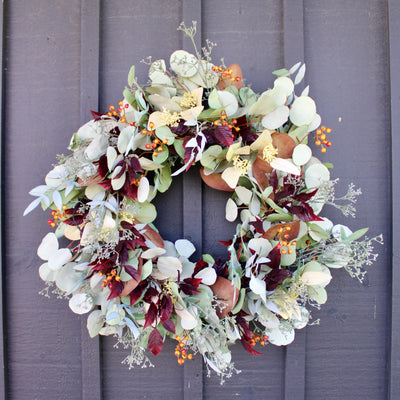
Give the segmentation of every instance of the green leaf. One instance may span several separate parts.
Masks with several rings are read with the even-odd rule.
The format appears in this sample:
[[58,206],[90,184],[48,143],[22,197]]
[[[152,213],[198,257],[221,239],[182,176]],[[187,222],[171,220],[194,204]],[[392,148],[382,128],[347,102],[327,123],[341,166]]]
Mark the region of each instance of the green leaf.
[[241,310],[245,299],[246,289],[244,288],[243,287],[240,291],[238,300],[235,306],[232,310],[232,314],[236,314],[237,313]]
[[329,169],[327,170],[332,170],[334,168],[333,164],[328,162],[324,162],[323,164]]
[[268,186],[262,193],[261,197],[265,200],[267,200],[272,192],[273,192],[273,190],[272,186]]
[[135,80],[135,66],[132,66],[129,71],[128,76],[128,84],[131,88],[132,87]]
[[223,111],[225,107],[220,107],[216,109],[209,108],[211,109],[204,110],[198,117],[199,120],[213,120],[221,115],[221,111]]
[[152,156],[153,161],[157,164],[161,164],[160,165],[166,161],[168,159],[169,153],[167,146],[163,145],[162,146],[163,150],[162,152],[158,152],[157,156]]
[[123,96],[128,102],[129,103],[133,106],[137,105],[136,104],[136,100],[134,95],[130,89],[126,88],[125,88],[123,92]]
[[184,159],[184,156],[185,150],[183,146],[183,140],[175,140],[173,144],[176,151],[181,158],[182,159]]
[[169,164],[166,164],[161,170],[157,170],[156,173],[157,174],[156,179],[157,190],[162,193],[168,190],[172,182],[171,172],[171,168]]
[[309,225],[308,223],[309,229],[309,230],[316,234],[320,239],[328,239],[330,236],[323,228],[316,224],[312,223],[310,223]]
[[170,128],[167,126],[162,126],[157,128],[156,127],[155,133],[158,138],[162,141],[166,139],[168,140],[168,145],[172,145],[174,142],[175,138],[175,134],[171,132]]
[[148,260],[147,262],[143,264],[142,271],[142,275],[140,279],[143,280],[145,279],[151,274],[152,270],[152,260]]
[[283,69],[276,70],[271,73],[275,75],[278,76],[285,76],[290,74],[290,73],[287,69],[283,68]]
[[279,213],[282,214],[287,214],[284,210],[277,205],[271,198],[270,198],[265,199],[265,200],[269,206]]
[[293,219],[293,217],[289,214],[284,214],[278,213],[280,214],[272,214],[268,215],[266,219],[271,222],[286,221],[292,221]]
[[345,242],[349,243],[353,241],[357,240],[366,234],[369,229],[370,228],[364,228],[358,230],[347,237],[344,238],[343,242]]
[[215,263],[215,261],[213,257],[209,254],[203,254],[202,257],[203,260],[208,263],[213,264]]
[[288,135],[299,143],[301,142],[302,143],[307,144],[307,139],[305,139],[306,136],[308,132],[308,125],[304,125],[299,127],[288,132]]
[[203,166],[210,169],[210,170],[214,170],[217,166],[221,160],[221,154],[223,150],[221,146],[217,145],[213,145],[208,148],[208,149],[204,151],[202,157],[200,161]]

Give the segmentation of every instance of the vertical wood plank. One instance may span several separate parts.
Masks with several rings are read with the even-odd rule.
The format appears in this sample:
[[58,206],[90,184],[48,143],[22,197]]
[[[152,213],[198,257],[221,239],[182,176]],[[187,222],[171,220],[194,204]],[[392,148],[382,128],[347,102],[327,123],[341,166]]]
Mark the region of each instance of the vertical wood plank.
[[[283,0],[284,48],[284,64],[286,68],[289,68],[299,61],[304,62],[304,5],[303,0]],[[284,400],[296,399],[301,400],[305,399],[305,384],[306,342],[306,329],[296,331],[296,337],[294,342],[286,348],[285,359]]]
[[[400,28],[398,22],[398,18],[400,18],[400,8],[397,0],[388,0],[389,33],[390,80],[391,110],[391,148],[392,208],[392,283],[391,306],[391,318],[390,341],[389,355],[390,359],[389,370],[388,391],[390,400],[400,399],[400,337],[398,333],[400,326],[400,248],[399,246],[400,234],[399,226],[400,222],[400,205],[399,201],[400,195],[400,175],[397,158],[400,150],[400,117],[398,113],[393,110],[400,110],[400,84],[398,74],[400,67]],[[388,237],[384,240],[390,240]]]
[[[195,245],[196,249],[193,259],[197,260],[202,255],[202,182],[200,177],[198,168],[194,169],[192,168],[183,177],[183,233],[185,238],[191,241]],[[184,400],[201,400],[203,397],[203,364],[201,356],[197,356],[192,361],[184,363]],[[202,14],[201,10],[202,6],[202,1],[194,0],[183,0],[182,5],[182,19],[188,27],[193,21],[197,21],[197,33],[195,37],[195,42],[199,51],[201,51],[202,39]],[[189,38],[183,37],[183,49],[193,53],[193,46]]]
[[[5,305],[3,301],[3,288],[4,270],[5,266],[3,249],[4,245],[3,236],[4,230],[3,220],[4,206],[2,184],[0,187],[0,203],[1,207],[0,216],[0,260],[1,264],[0,285],[0,327],[1,331],[0,340],[0,400],[5,399],[7,391],[6,384],[7,383],[6,376],[6,337],[5,320],[3,313],[5,309]],[[1,93],[0,102],[0,141],[1,145],[0,156],[0,172],[1,180],[3,183],[3,123],[4,119],[3,110],[4,110],[3,103],[4,94],[3,93],[3,77],[4,65],[3,58],[4,36],[4,0],[0,5],[0,32],[1,36],[0,53],[0,95]]]
[[[80,113],[81,125],[90,119],[90,110],[98,111],[99,67],[99,51],[100,29],[100,0],[82,0],[81,7],[81,69],[80,74],[81,78],[80,95]],[[81,346],[82,368],[82,400],[98,399],[102,399],[101,373],[100,360],[100,337],[90,338],[86,327],[87,316],[81,318]]]

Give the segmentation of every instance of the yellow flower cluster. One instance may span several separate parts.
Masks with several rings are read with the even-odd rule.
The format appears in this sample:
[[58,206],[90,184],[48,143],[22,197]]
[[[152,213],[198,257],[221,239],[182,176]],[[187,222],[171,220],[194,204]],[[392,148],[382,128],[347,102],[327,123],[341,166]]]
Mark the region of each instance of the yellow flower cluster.
[[270,163],[271,162],[275,159],[277,154],[278,154],[278,150],[274,147],[272,143],[269,143],[264,147],[263,152],[263,158],[266,162]]
[[181,117],[180,113],[176,112],[172,112],[165,109],[164,110],[162,114],[162,117],[164,121],[165,125],[173,127],[177,127],[179,125],[178,122],[181,118]]
[[191,92],[185,92],[183,96],[183,98],[179,103],[180,107],[188,109],[194,107],[197,105],[197,99],[195,95]]
[[234,167],[240,170],[240,171],[242,175],[247,173],[247,172],[251,167],[249,160],[245,160],[241,159],[239,155],[236,155],[233,159],[233,163]]

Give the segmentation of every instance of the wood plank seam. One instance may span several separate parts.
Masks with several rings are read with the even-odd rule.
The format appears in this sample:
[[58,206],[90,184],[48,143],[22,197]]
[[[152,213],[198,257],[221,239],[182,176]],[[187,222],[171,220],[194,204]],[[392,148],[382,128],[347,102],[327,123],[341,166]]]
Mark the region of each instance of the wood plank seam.
[[[99,56],[100,26],[100,8],[101,4],[100,0],[82,0],[81,5],[81,69],[80,76],[81,80],[80,93],[80,114],[81,124],[85,123],[88,118],[90,110],[97,110],[98,106]],[[87,315],[81,318],[81,347],[82,369],[82,400],[98,399],[102,399],[100,339],[98,335],[94,338],[90,338],[86,325]]]

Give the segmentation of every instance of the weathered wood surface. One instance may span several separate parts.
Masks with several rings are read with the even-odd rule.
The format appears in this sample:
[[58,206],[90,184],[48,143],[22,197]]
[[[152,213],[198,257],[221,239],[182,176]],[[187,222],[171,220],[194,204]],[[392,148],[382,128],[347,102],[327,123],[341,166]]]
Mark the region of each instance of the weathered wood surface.
[[[142,0],[94,1],[6,0],[4,4],[3,56],[4,60],[2,139],[3,179],[3,294],[5,333],[2,349],[5,355],[5,381],[4,398],[13,399],[105,399],[123,398],[150,399],[158,397],[180,399],[352,399],[398,399],[399,389],[395,382],[400,366],[397,332],[400,327],[398,303],[392,306],[391,279],[399,279],[398,266],[391,270],[392,254],[398,262],[398,247],[391,247],[392,223],[394,239],[399,237],[397,205],[398,177],[395,157],[399,147],[395,129],[400,126],[398,113],[390,114],[390,106],[398,103],[396,68],[399,64],[397,16],[400,7],[397,1],[371,0],[352,2],[344,0],[266,0],[238,1]],[[36,294],[44,287],[36,273],[41,261],[36,256],[36,247],[47,231],[46,217],[39,210],[22,219],[22,212],[31,199],[27,194],[31,187],[41,184],[57,153],[65,152],[71,135],[79,127],[86,103],[104,110],[119,101],[130,65],[136,64],[139,80],[145,83],[147,67],[139,61],[151,54],[154,58],[168,58],[171,51],[186,45],[176,28],[183,18],[200,21],[201,39],[208,38],[219,45],[212,51],[215,63],[223,56],[226,63],[238,62],[255,91],[262,91],[273,84],[272,70],[293,64],[302,57],[307,64],[306,84],[311,84],[311,96],[315,98],[324,124],[332,128],[333,149],[321,158],[334,163],[333,177],[341,177],[336,189],[341,196],[350,181],[363,188],[363,194],[358,203],[358,219],[347,221],[332,209],[328,213],[335,221],[347,222],[355,229],[370,225],[370,236],[383,232],[386,239],[378,262],[369,270],[370,288],[365,288],[347,277],[344,271],[333,271],[334,280],[328,288],[328,303],[312,315],[322,323],[299,333],[298,342],[287,349],[267,346],[262,357],[251,357],[239,345],[233,348],[234,363],[242,372],[222,387],[216,377],[196,379],[202,363],[184,368],[178,367],[173,354],[174,343],[168,342],[155,361],[155,368],[129,370],[122,363],[127,351],[113,348],[114,338],[102,338],[100,353],[96,353],[98,346],[80,335],[84,320],[72,314],[63,300],[49,300]],[[225,248],[216,241],[231,238],[234,226],[223,219],[227,195],[203,186],[193,175],[176,178],[171,189],[157,199],[157,224],[163,237],[172,241],[190,235],[201,251],[226,258]],[[86,353],[102,363],[87,371]],[[393,186],[393,221],[392,216],[391,182]],[[97,45],[98,53],[86,53]]]

